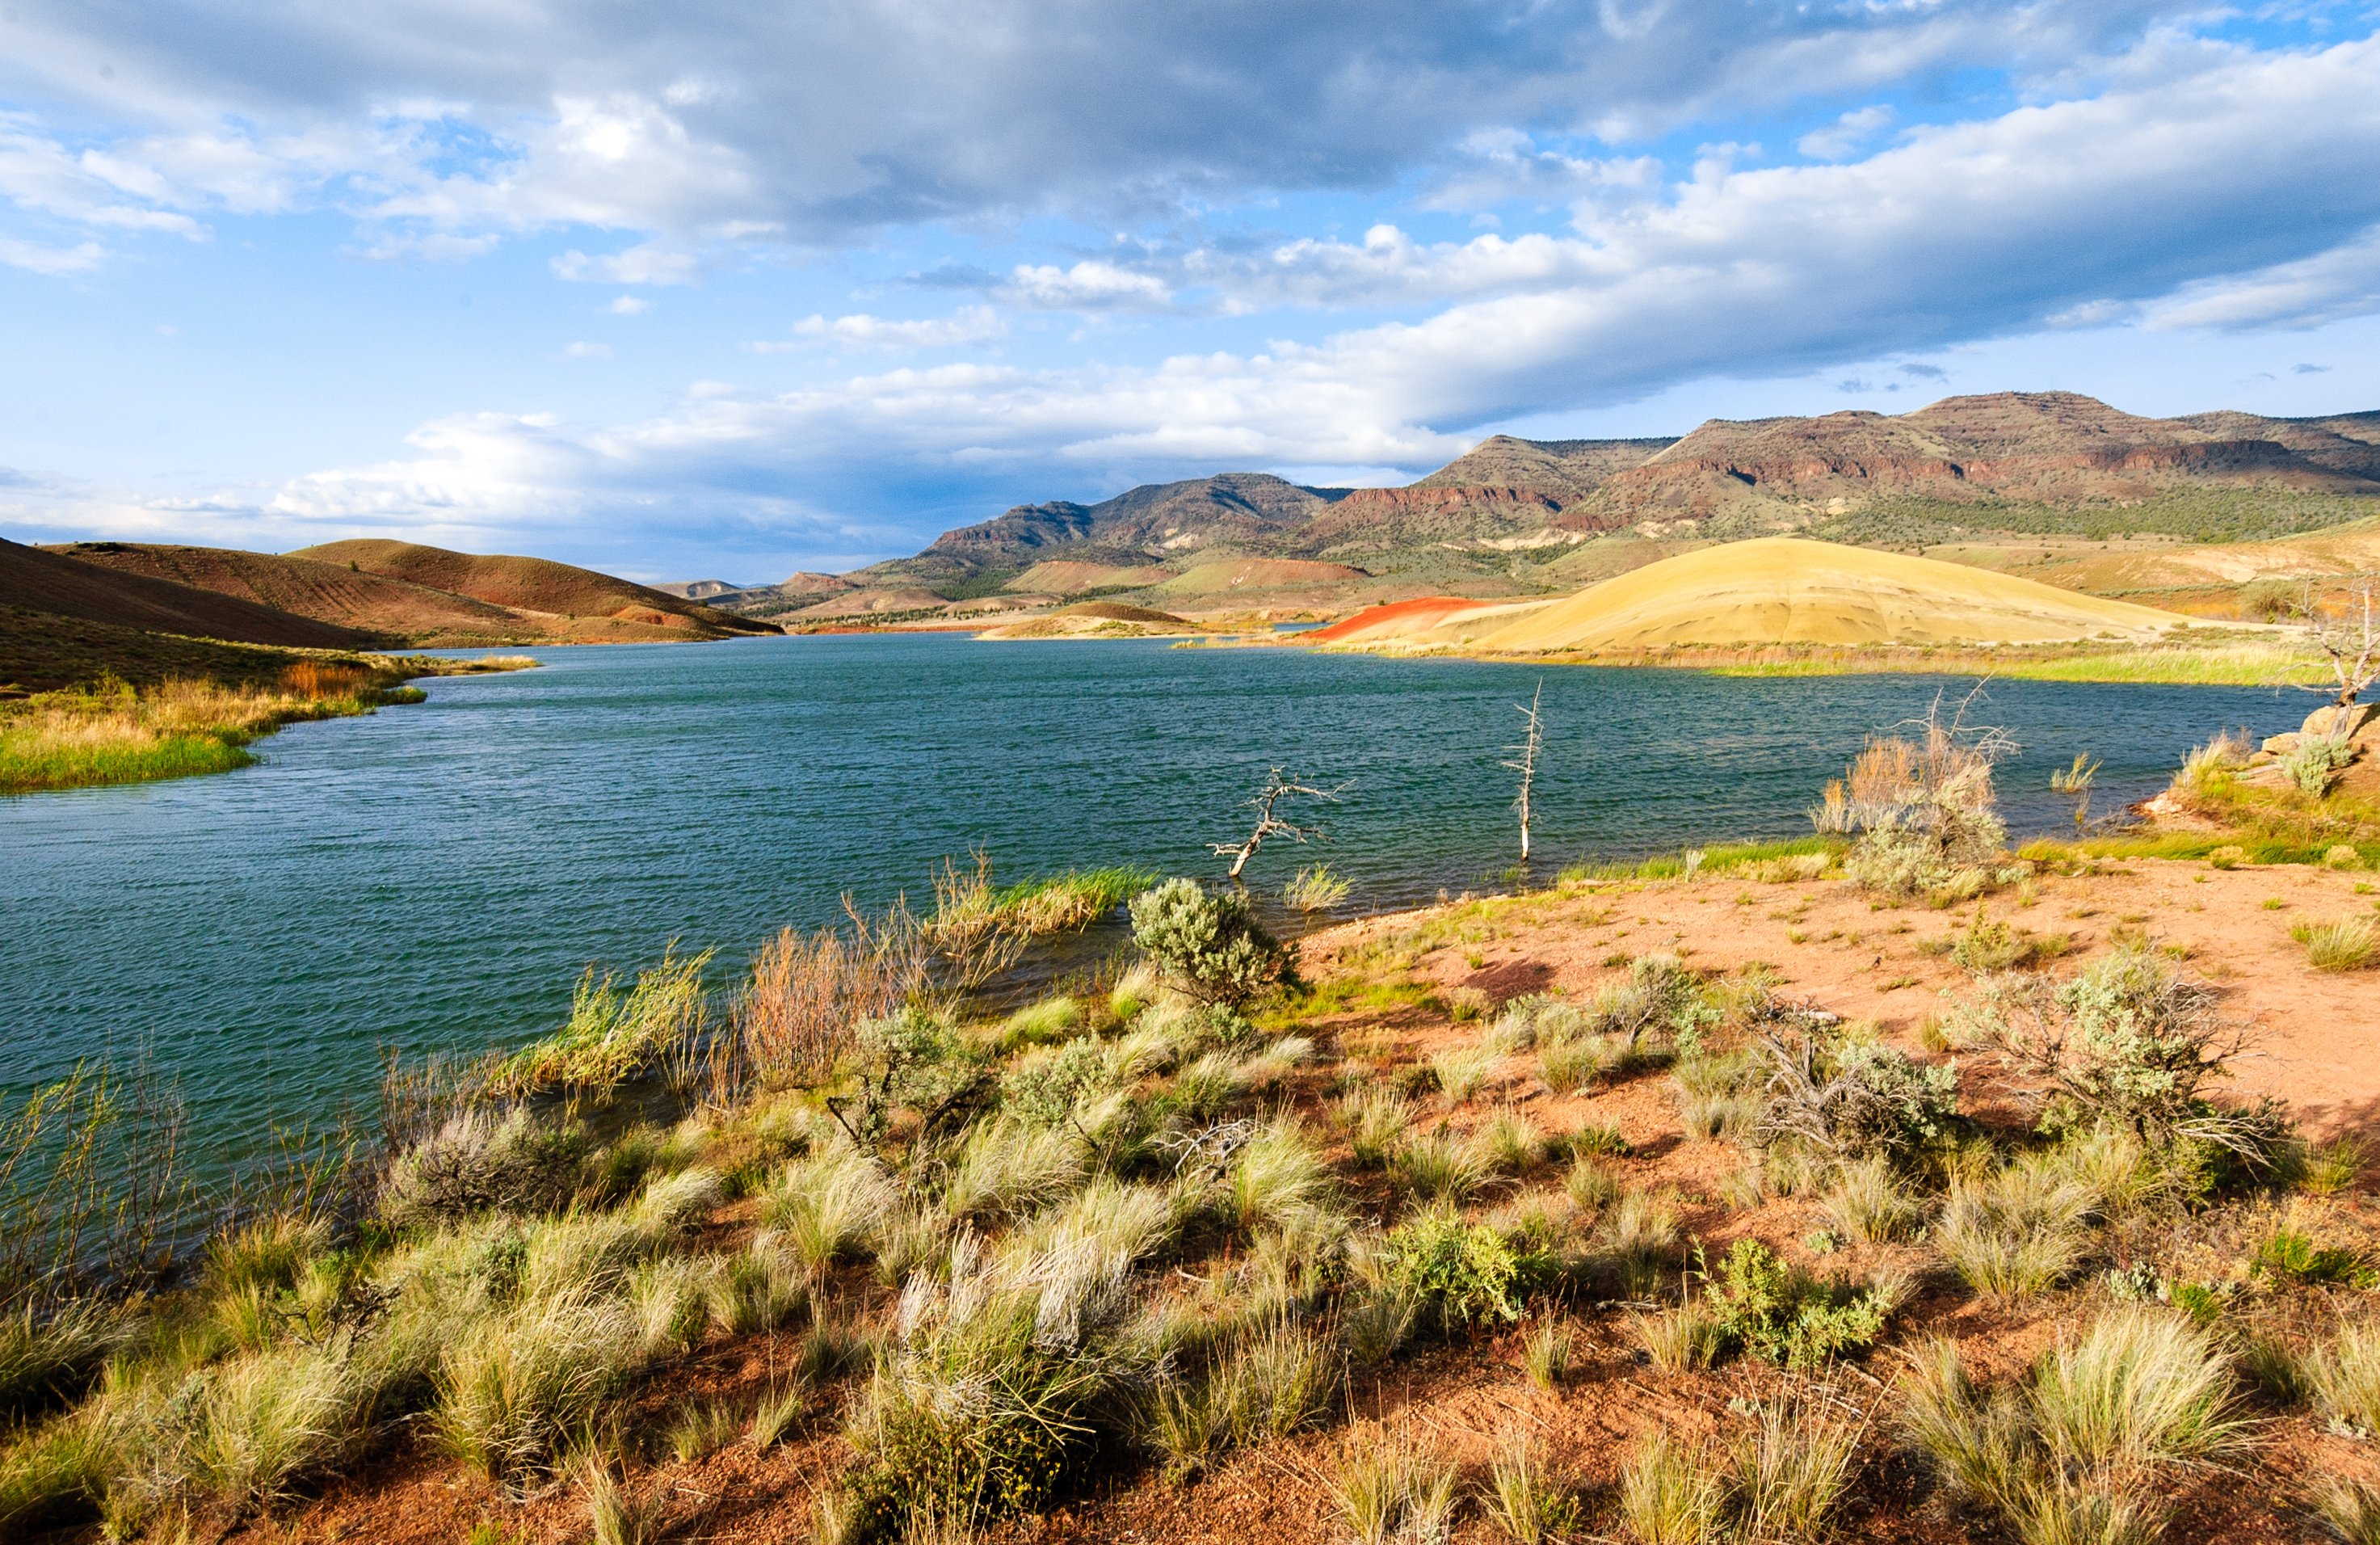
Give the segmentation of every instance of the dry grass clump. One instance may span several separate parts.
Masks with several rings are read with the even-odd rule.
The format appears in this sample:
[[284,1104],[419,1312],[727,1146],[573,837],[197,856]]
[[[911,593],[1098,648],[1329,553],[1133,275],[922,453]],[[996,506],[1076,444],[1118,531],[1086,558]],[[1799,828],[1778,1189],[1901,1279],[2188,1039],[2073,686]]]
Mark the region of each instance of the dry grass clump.
[[1483,1084],[1495,1060],[1493,1052],[1484,1046],[1459,1046],[1446,1049],[1432,1057],[1430,1066],[1438,1087],[1451,1101],[1459,1103],[1469,1099]]
[[1471,1198],[1488,1182],[1491,1172],[1489,1158],[1471,1142],[1442,1132],[1424,1136],[1408,1142],[1394,1160],[1396,1175],[1415,1197],[1425,1203],[1459,1203]]
[[1348,1133],[1353,1155],[1358,1165],[1370,1170],[1392,1165],[1404,1144],[1413,1121],[1412,1103],[1393,1089],[1374,1084],[1344,1098],[1338,1110]]
[[1481,1500],[1489,1522],[1516,1545],[1539,1545],[1569,1536],[1582,1514],[1579,1500],[1572,1490],[1548,1474],[1534,1442],[1516,1435],[1507,1435],[1491,1462],[1488,1485]]
[[1350,1449],[1330,1478],[1328,1485],[1340,1515],[1359,1545],[1388,1545],[1391,1541],[1412,1541],[1415,1545],[1439,1545],[1446,1539],[1458,1501],[1456,1465],[1419,1448],[1409,1434]]
[[874,1160],[847,1149],[830,1149],[786,1164],[763,1192],[761,1216],[766,1224],[780,1231],[786,1245],[811,1269],[820,1269],[865,1246],[899,1200],[898,1188]]
[[638,1362],[642,1329],[625,1307],[598,1298],[526,1303],[511,1312],[467,1323],[443,1351],[435,1376],[433,1428],[446,1452],[494,1480],[536,1472],[598,1414],[620,1379]]
[[1833,1186],[1819,1198],[1822,1210],[1848,1235],[1870,1242],[1886,1242],[1907,1237],[1923,1219],[1925,1209],[1921,1196],[1889,1161],[1879,1155],[1838,1168]]
[[2290,938],[2306,948],[2309,965],[2317,969],[2338,971],[2362,969],[2372,965],[2380,954],[2380,931],[2369,918],[2353,917],[2325,923],[2301,922],[2290,928]]
[[1713,1367],[1728,1344],[1723,1325],[1698,1300],[1691,1299],[1668,1311],[1631,1314],[1629,1323],[1632,1333],[1656,1367],[1670,1372],[1687,1372]]
[[1555,1391],[1569,1378],[1574,1337],[1564,1321],[1550,1315],[1535,1323],[1524,1336],[1522,1346],[1524,1369],[1534,1385],[1548,1392]]
[[2327,1417],[2365,1431],[2380,1431],[2380,1327],[2365,1321],[2345,1325],[2330,1345],[2318,1347],[2301,1360],[2301,1379],[2318,1407]]
[[1912,1353],[1905,1387],[1904,1429],[1949,1485],[1978,1508],[1997,1514],[2027,1541],[2154,1539],[2171,1488],[2167,1478],[2176,1468],[2220,1460],[2240,1450],[2249,1430],[2234,1408],[2234,1388],[2227,1360],[2204,1334],[2178,1315],[2125,1308],[2103,1313],[2077,1336],[2068,1336],[2043,1356],[2023,1385],[1985,1395],[1972,1383],[1950,1344],[1939,1340]]
[[2091,1246],[2085,1221],[2098,1203],[2097,1192],[2046,1155],[2023,1159],[1975,1182],[1955,1181],[1930,1237],[1943,1258],[1975,1292],[1993,1299],[2018,1299],[2046,1290],[2064,1279],[2080,1262]]
[[1642,1545],[1706,1545],[1722,1539],[1777,1542],[1815,1540],[1828,1533],[1855,1469],[1862,1430],[1822,1406],[1788,1400],[1767,1405],[1759,1425],[1719,1454],[1658,1434],[1640,1447],[1621,1473],[1620,1509],[1622,1519]]

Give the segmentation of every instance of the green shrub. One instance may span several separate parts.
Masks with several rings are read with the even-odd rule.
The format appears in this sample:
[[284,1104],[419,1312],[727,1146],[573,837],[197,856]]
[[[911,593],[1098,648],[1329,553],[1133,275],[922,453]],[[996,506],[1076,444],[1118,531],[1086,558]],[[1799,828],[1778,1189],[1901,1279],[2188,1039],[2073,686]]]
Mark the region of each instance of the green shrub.
[[2281,759],[2282,771],[2289,782],[2304,793],[2319,797],[2328,793],[2340,772],[2354,760],[2354,748],[2344,736],[2306,736]]
[[1236,1005],[1250,1002],[1294,979],[1289,952],[1255,920],[1245,899],[1233,892],[1208,893],[1195,881],[1177,877],[1134,898],[1130,907],[1135,944],[1172,984],[1205,1003]]
[[1833,1289],[1784,1262],[1764,1244],[1749,1237],[1737,1240],[1716,1271],[1706,1273],[1705,1297],[1724,1338],[1757,1356],[1801,1372],[1821,1368],[1841,1354],[1864,1350],[1883,1330],[1887,1315],[1873,1292],[1845,1293]]
[[946,1016],[916,1006],[905,1006],[891,1016],[862,1020],[853,1029],[854,1089],[831,1101],[828,1107],[854,1142],[867,1148],[883,1143],[895,1113],[909,1112],[917,1118],[919,1137],[929,1137],[961,1121],[988,1098],[992,1089],[990,1055],[966,1038]]
[[1443,1321],[1468,1324],[1479,1320],[1518,1320],[1525,1295],[1543,1263],[1516,1253],[1500,1232],[1487,1224],[1468,1223],[1448,1208],[1428,1210],[1393,1230],[1382,1244],[1390,1280],[1407,1287]]

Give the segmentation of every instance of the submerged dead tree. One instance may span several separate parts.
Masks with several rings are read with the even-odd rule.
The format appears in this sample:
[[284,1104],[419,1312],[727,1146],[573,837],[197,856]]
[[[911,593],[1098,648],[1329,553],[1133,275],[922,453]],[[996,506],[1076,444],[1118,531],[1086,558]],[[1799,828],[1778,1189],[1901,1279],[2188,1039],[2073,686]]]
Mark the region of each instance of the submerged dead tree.
[[1540,677],[1529,706],[1514,705],[1516,711],[1524,714],[1526,724],[1523,742],[1504,748],[1521,760],[1505,761],[1500,764],[1522,774],[1514,807],[1518,814],[1520,832],[1520,859],[1524,865],[1530,857],[1534,771],[1543,739],[1541,712],[1542,681]]
[[1214,854],[1233,858],[1228,877],[1236,881],[1267,837],[1280,835],[1299,843],[1327,835],[1319,827],[1297,825],[1278,813],[1282,800],[1304,797],[1334,803],[1348,785],[1327,789],[1303,784],[1284,776],[1283,768],[1271,767],[1264,789],[1247,804],[1257,812],[1257,822],[1246,839],[1235,844],[1219,843],[1209,845]]

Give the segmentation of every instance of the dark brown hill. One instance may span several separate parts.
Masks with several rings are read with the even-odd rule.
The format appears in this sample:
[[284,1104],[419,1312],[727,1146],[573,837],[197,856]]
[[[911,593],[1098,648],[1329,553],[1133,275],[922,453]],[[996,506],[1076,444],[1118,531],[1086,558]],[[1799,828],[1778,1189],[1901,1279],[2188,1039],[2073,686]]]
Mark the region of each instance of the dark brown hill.
[[481,637],[508,639],[522,632],[517,614],[487,602],[316,558],[190,546],[87,541],[52,550],[120,573],[165,579],[325,622],[407,640]]
[[1532,441],[1498,434],[1410,487],[1422,488],[1532,490],[1568,503],[1585,497],[1615,474],[1637,466],[1675,443],[1672,437],[1606,440]]
[[383,635],[285,612],[249,599],[190,586],[153,575],[102,566],[67,554],[0,540],[0,605],[136,630],[284,647],[338,649],[370,647],[393,641]]
[[774,627],[594,571],[538,558],[464,554],[439,548],[381,539],[357,539],[299,550],[290,556],[318,560],[343,567],[352,563],[363,571],[536,616],[568,619],[608,619],[671,636],[717,638],[735,633],[771,633]]

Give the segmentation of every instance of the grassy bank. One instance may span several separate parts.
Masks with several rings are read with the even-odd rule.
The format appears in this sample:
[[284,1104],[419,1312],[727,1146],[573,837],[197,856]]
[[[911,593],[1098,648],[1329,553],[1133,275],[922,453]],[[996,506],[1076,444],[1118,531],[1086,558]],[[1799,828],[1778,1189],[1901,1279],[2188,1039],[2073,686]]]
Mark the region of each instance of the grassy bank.
[[0,706],[0,795],[146,781],[227,771],[255,761],[248,744],[288,723],[370,713],[382,706],[421,701],[425,694],[403,684],[411,677],[521,668],[534,663],[519,656],[476,661],[358,656],[294,661],[272,682],[224,682],[208,679],[168,679],[143,687],[107,678],[88,687],[40,693]]

